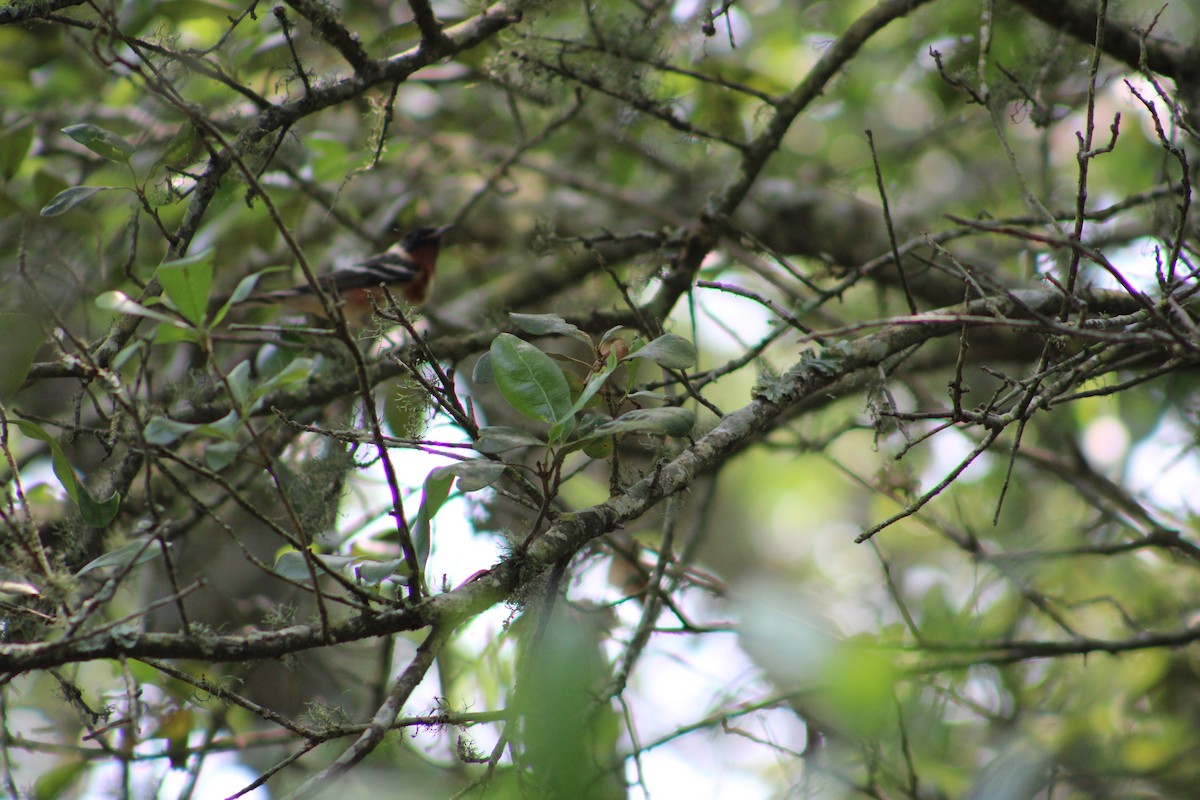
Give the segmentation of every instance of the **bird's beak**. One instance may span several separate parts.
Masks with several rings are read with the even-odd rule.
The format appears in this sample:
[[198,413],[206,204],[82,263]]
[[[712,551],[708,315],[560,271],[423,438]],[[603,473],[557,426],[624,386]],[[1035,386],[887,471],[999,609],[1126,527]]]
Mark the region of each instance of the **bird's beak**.
[[443,236],[449,232],[454,228],[454,224],[446,224],[435,229],[434,234],[439,237]]

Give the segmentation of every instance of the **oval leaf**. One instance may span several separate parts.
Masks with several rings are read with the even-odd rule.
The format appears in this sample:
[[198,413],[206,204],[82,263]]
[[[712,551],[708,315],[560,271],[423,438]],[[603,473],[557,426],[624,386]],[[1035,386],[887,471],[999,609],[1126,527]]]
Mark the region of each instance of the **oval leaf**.
[[431,549],[431,527],[432,519],[440,509],[449,495],[455,475],[444,468],[432,470],[424,482],[421,505],[411,531],[412,541],[420,570],[424,572]]
[[493,372],[496,382],[507,402],[515,409],[526,416],[556,425],[569,427],[572,405],[568,383],[563,373],[550,357],[532,345],[510,334],[500,334],[493,342],[490,350]]
[[474,366],[472,373],[472,381],[479,385],[489,385],[495,383],[494,373],[492,367],[492,363],[490,354],[486,352],[479,357]]
[[35,354],[43,339],[41,326],[35,317],[17,312],[0,311],[0,360],[0,402],[7,402],[21,387],[32,363]]
[[16,420],[15,423],[26,436],[46,442],[51,451],[53,470],[64,490],[76,505],[83,520],[92,527],[104,528],[114,519],[119,510],[121,495],[115,492],[108,498],[102,501],[95,500],[87,489],[80,484],[74,470],[57,440],[38,424],[27,420]]
[[199,427],[199,425],[180,422],[161,416],[154,416],[148,422],[143,432],[143,436],[148,444],[161,445],[169,445]]
[[[283,577],[300,582],[308,582],[311,578],[305,555],[300,551],[288,549],[279,555],[274,566],[275,571]],[[323,565],[328,571],[337,572],[354,561],[354,557],[344,556],[310,554],[314,560]],[[319,577],[323,573],[323,569],[317,568],[316,573]]]
[[118,188],[105,186],[78,186],[69,188],[58,193],[40,211],[41,217],[52,217],[62,214],[96,194],[102,191]]
[[697,360],[697,355],[693,344],[686,339],[675,334],[665,334],[648,343],[637,351],[627,356],[622,360],[641,359],[647,359],[663,367],[673,369],[685,369],[694,366]]
[[388,579],[393,579],[401,583],[407,583],[407,568],[403,558],[384,561],[378,561],[364,559],[355,564],[352,569],[354,579],[367,584],[377,585]]
[[214,472],[219,472],[231,463],[239,452],[239,444],[234,441],[224,441],[206,445],[204,449],[205,465]]
[[431,474],[445,474],[452,475],[458,478],[458,489],[463,492],[477,491],[490,485],[499,479],[507,468],[505,464],[485,459],[474,459],[455,463],[435,469]]
[[143,537],[117,548],[94,559],[77,572],[78,577],[94,570],[112,566],[123,567],[134,566],[154,559],[162,554],[162,548]]
[[155,163],[155,167],[165,164],[175,164],[181,161],[188,155],[195,140],[195,128],[192,124],[184,123],[165,147],[162,153]]
[[162,263],[156,271],[155,275],[168,297],[183,317],[198,327],[203,326],[206,320],[209,301],[213,278],[213,248],[206,248],[201,251],[188,257]]
[[621,433],[637,432],[658,434],[678,437],[690,434],[695,422],[695,415],[691,410],[677,407],[665,407],[661,408],[634,410],[596,428],[592,433],[590,438]]
[[128,163],[135,149],[133,145],[114,132],[91,124],[84,123],[70,126],[61,130],[66,134],[95,153],[109,160],[120,163]]
[[123,314],[129,314],[146,317],[171,326],[183,328],[188,326],[183,321],[138,303],[124,293],[116,290],[106,292],[97,297],[95,304],[100,308]]
[[587,334],[574,325],[566,321],[556,314],[523,314],[510,312],[509,316],[520,329],[532,335],[538,336],[549,335],[564,335],[577,339],[590,347],[594,346],[591,339]]
[[5,181],[11,180],[16,174],[28,153],[34,134],[34,126],[31,120],[27,119],[18,123],[4,132],[0,137],[0,177]]
[[538,446],[545,446],[546,442],[531,434],[521,429],[503,426],[480,428],[480,434],[473,447],[479,452],[486,454],[497,454],[521,447]]

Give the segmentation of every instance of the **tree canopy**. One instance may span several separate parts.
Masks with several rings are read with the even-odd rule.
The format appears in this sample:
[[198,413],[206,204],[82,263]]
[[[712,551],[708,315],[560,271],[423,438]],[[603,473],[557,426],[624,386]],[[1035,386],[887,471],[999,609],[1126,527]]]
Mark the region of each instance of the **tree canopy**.
[[[0,784],[13,797],[522,797],[1185,797],[1200,794],[1199,551],[1195,513],[1200,305],[1192,186],[1200,126],[1200,13],[1190,5],[1081,0],[457,2],[235,4],[197,0],[21,0],[0,8],[0,454]],[[364,316],[321,276],[361,263],[420,226],[446,226],[431,301],[414,309],[400,287],[374,286]],[[274,289],[304,286],[318,311],[298,314]]]

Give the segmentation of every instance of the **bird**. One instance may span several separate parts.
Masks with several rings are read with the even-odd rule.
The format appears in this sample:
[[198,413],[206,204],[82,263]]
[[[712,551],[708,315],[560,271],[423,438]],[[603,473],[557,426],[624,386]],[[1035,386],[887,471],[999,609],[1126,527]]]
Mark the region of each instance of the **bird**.
[[[316,281],[320,288],[344,305],[343,311],[348,318],[369,318],[373,310],[372,294],[380,292],[383,287],[398,292],[411,306],[421,306],[429,297],[442,238],[453,226],[445,225],[440,227],[419,227],[408,232],[395,244],[381,253],[317,277]],[[325,316],[325,310],[320,298],[311,284],[303,283],[290,288],[253,294],[245,298],[244,303],[277,305],[291,313],[304,313]]]

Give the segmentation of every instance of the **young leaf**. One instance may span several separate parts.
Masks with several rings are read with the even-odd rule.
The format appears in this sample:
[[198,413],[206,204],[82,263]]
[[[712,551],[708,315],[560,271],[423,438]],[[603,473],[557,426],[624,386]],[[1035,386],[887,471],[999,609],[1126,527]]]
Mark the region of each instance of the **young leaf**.
[[521,447],[538,446],[546,446],[546,442],[531,434],[521,429],[503,426],[493,426],[480,429],[480,434],[473,447],[482,454],[497,454]]
[[76,505],[84,521],[92,527],[104,528],[114,519],[119,509],[121,496],[115,492],[105,501],[96,501],[87,489],[79,484],[77,476],[57,440],[52,437],[38,424],[25,420],[16,420],[16,424],[25,435],[46,442],[51,450],[53,470],[64,490]]
[[424,572],[431,549],[431,525],[432,519],[448,497],[455,476],[442,467],[431,471],[424,482],[421,505],[411,531],[412,540],[417,557],[420,570]]
[[21,387],[32,363],[35,354],[42,341],[42,329],[37,319],[29,315],[17,312],[0,311],[0,360],[0,402],[7,402]]
[[353,578],[363,583],[377,585],[388,579],[395,579],[401,583],[407,583],[407,567],[403,558],[381,561],[362,559],[353,565]]
[[[273,390],[301,381],[312,374],[314,365],[313,359],[306,357],[296,357],[278,372],[255,387],[249,396],[256,403]],[[248,375],[249,362],[244,362],[246,366]]]
[[574,325],[567,322],[555,314],[523,314],[510,312],[509,316],[520,329],[532,335],[538,336],[551,335],[563,335],[572,337],[586,344],[589,348],[594,347],[591,338],[584,332]]
[[250,360],[244,360],[236,365],[227,375],[228,386],[237,407],[245,410],[247,402],[250,398],[252,388],[250,382]]
[[[300,551],[289,549],[281,553],[275,563],[274,568],[277,573],[286,578],[301,582],[308,582],[311,578],[305,555]],[[337,572],[356,560],[349,556],[323,555],[310,553],[311,557],[332,572]],[[317,568],[316,573],[319,577],[325,570]]]
[[155,275],[168,297],[183,317],[198,327],[203,327],[207,316],[207,312],[213,277],[213,248],[206,249],[184,258],[162,263],[156,271]]
[[121,495],[115,492],[108,498],[102,501],[97,501],[85,487],[80,486],[77,500],[81,518],[90,526],[99,529],[107,527],[119,512]]
[[199,425],[180,422],[161,416],[154,416],[148,422],[143,432],[143,436],[148,444],[161,445],[168,445],[176,441],[199,427]]
[[124,293],[116,290],[106,292],[97,297],[95,303],[99,308],[123,314],[131,314],[148,318],[172,326],[182,328],[188,327],[186,323],[176,318],[152,309],[138,303]]
[[697,360],[695,348],[691,342],[675,334],[665,334],[648,343],[637,351],[626,356],[624,360],[639,359],[647,359],[665,368],[678,369],[685,369],[694,366]]
[[96,194],[102,191],[116,189],[121,187],[101,186],[76,186],[63,190],[53,197],[40,211],[41,216],[47,218],[62,214]]
[[618,433],[641,432],[680,437],[690,434],[695,422],[695,416],[691,410],[677,407],[664,407],[649,409],[639,409],[628,412],[613,420],[598,427],[592,432],[591,437],[605,436]]
[[185,122],[167,144],[154,165],[154,169],[165,164],[175,164],[183,160],[190,151],[195,139],[195,126]]
[[[404,571],[407,568],[403,559],[381,561],[352,556],[312,554],[313,559],[321,564],[324,569],[318,569],[316,574],[320,575],[326,571],[339,572],[351,579],[370,584],[378,584],[389,579],[401,584],[406,584],[408,579]],[[277,559],[274,568],[279,575],[292,580],[306,583],[311,579],[305,557],[301,552],[294,550],[285,550]]]
[[26,118],[4,132],[0,137],[0,177],[5,181],[11,180],[16,174],[28,153],[34,134],[34,126],[31,119]]
[[213,315],[212,325],[216,326],[224,319],[232,308],[252,294],[260,278],[267,274],[287,269],[283,267],[270,267],[253,273],[241,279],[230,296]]
[[151,560],[163,554],[161,547],[152,542],[148,542],[146,538],[142,537],[102,555],[88,563],[77,572],[77,576],[81,576],[93,570],[115,566],[121,567],[134,566]]
[[82,757],[74,757],[43,770],[37,777],[30,795],[38,800],[59,800],[59,798],[73,796],[71,789],[87,775],[91,766],[88,760]]
[[617,368],[620,364],[614,356],[610,356],[604,368],[591,376],[573,405],[571,411],[572,416],[582,410]]
[[203,435],[226,441],[233,440],[242,421],[236,411],[232,410],[215,422],[202,425],[198,428],[198,432]]
[[600,344],[604,344],[613,339],[619,334],[626,329],[625,326],[618,325],[609,329],[602,335]]
[[476,362],[472,372],[472,380],[475,384],[482,385],[488,385],[493,384],[495,380],[490,353],[484,352]]
[[69,126],[61,130],[66,134],[95,153],[111,161],[127,164],[135,149],[133,145],[115,133],[95,125],[85,123]]
[[205,465],[211,470],[215,472],[221,471],[233,461],[239,450],[239,444],[235,441],[222,441],[206,445],[204,449]]
[[572,403],[566,378],[551,358],[532,345],[510,334],[501,334],[493,341],[490,351],[493,371],[497,384],[506,400],[513,408],[529,417],[569,429]]
[[477,491],[490,485],[499,479],[507,468],[505,464],[483,459],[472,459],[437,468],[434,472],[456,476],[458,480],[458,487],[461,492],[468,492]]

